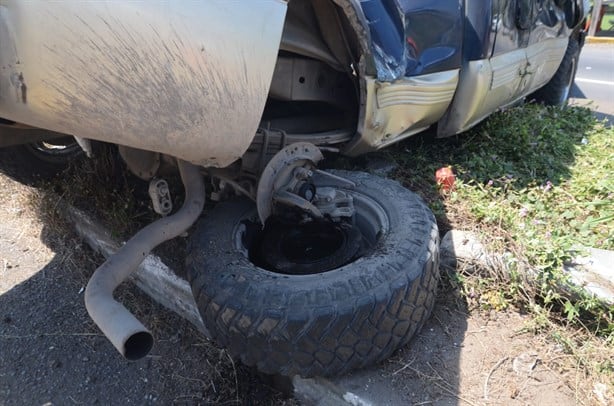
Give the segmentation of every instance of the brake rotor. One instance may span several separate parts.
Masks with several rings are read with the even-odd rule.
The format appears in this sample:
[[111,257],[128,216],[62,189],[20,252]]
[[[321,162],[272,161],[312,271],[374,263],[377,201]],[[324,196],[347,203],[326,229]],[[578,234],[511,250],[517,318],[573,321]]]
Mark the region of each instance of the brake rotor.
[[280,150],[268,163],[262,173],[258,184],[256,200],[258,215],[263,225],[274,211],[274,200],[275,196],[286,191],[289,185],[293,184],[297,171],[301,168],[305,171],[310,171],[315,170],[317,163],[324,158],[319,148],[312,144],[304,142],[299,142],[287,146]]

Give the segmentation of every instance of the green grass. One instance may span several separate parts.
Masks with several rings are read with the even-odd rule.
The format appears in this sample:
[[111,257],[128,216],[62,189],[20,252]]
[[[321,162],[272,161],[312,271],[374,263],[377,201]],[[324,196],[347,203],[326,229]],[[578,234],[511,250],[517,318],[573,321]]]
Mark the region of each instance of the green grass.
[[[554,286],[563,279],[562,264],[573,257],[582,246],[614,250],[614,130],[597,121],[588,109],[575,107],[562,109],[529,104],[496,114],[483,124],[456,138],[438,141],[417,137],[388,152],[401,165],[395,175],[411,189],[419,191],[429,203],[444,230],[451,227],[475,230],[483,236],[493,251],[513,253],[514,260],[538,271],[541,286],[528,297],[529,301],[536,300],[540,305],[557,308],[566,319],[581,323],[590,323],[594,331],[612,338],[614,327],[612,316],[614,309],[605,308],[589,297],[573,301],[556,293]],[[508,302],[523,302],[519,292],[529,292],[513,274],[507,286],[492,286],[487,279],[469,288],[483,291],[482,304],[496,308],[505,308]],[[450,165],[458,178],[452,192],[439,192],[434,184],[434,173],[437,168]]]
[[614,30],[614,10],[611,6],[603,17],[601,23],[601,28],[600,26],[601,31],[609,31]]
[[478,221],[503,227],[522,245],[531,264],[542,271],[560,267],[563,261],[570,259],[573,246],[587,246],[606,249],[614,249],[614,234],[611,226],[614,220],[614,177],[614,144],[613,131],[593,122],[587,112],[579,109],[560,110],[556,109],[545,110],[537,106],[528,106],[496,116],[484,126],[461,153],[465,161],[458,164],[460,180],[457,190],[451,197],[451,202],[470,201],[471,212]]

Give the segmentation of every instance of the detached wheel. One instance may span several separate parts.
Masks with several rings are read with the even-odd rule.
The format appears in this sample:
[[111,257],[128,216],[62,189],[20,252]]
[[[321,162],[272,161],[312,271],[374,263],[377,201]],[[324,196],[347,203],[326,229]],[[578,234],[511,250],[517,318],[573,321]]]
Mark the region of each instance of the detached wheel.
[[529,98],[546,105],[557,106],[562,106],[567,103],[577,70],[580,52],[580,45],[576,37],[570,37],[566,52],[560,65],[557,71],[548,83],[538,90]]
[[255,203],[242,199],[220,203],[198,224],[188,247],[187,274],[203,320],[217,342],[245,364],[270,374],[313,376],[338,374],[384,360],[400,347],[406,344],[429,317],[434,303],[439,274],[438,269],[439,239],[434,215],[419,197],[396,182],[364,173],[336,171],[334,173],[357,184],[353,189],[341,188],[353,197],[355,210],[353,227],[310,229],[283,227],[274,232],[260,229]]

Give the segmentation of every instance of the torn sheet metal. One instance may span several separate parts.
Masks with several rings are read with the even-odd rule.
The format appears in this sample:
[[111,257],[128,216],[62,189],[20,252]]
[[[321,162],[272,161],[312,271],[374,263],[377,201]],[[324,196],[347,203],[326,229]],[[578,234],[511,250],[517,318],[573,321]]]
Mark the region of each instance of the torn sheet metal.
[[371,50],[376,70],[377,79],[381,81],[392,81],[405,76],[422,75],[439,71],[452,70],[460,67],[461,59],[463,31],[463,23],[462,0],[368,0],[360,2],[371,34]]

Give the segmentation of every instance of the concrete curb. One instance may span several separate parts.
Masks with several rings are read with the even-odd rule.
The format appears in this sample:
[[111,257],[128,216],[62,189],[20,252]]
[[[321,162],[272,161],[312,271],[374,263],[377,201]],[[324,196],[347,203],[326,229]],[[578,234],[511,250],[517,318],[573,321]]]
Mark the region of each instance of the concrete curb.
[[586,38],[586,43],[589,44],[614,44],[614,37],[603,37],[589,36],[587,37]]
[[[563,266],[563,270],[569,277],[568,281],[563,281],[558,285],[559,293],[574,298],[580,298],[578,292],[582,292],[586,295],[593,297],[606,306],[614,305],[614,270],[611,265],[614,261],[614,251],[609,251],[591,248],[583,248],[588,253],[588,257],[577,256]],[[477,264],[486,269],[496,269],[509,274],[514,267],[515,260],[511,254],[496,255],[488,252],[476,233],[458,230],[451,230],[443,237],[440,247],[440,262],[442,269],[456,269],[458,261],[471,264]],[[528,268],[515,269],[526,282],[534,285],[540,282],[535,278],[540,274],[536,270]]]

